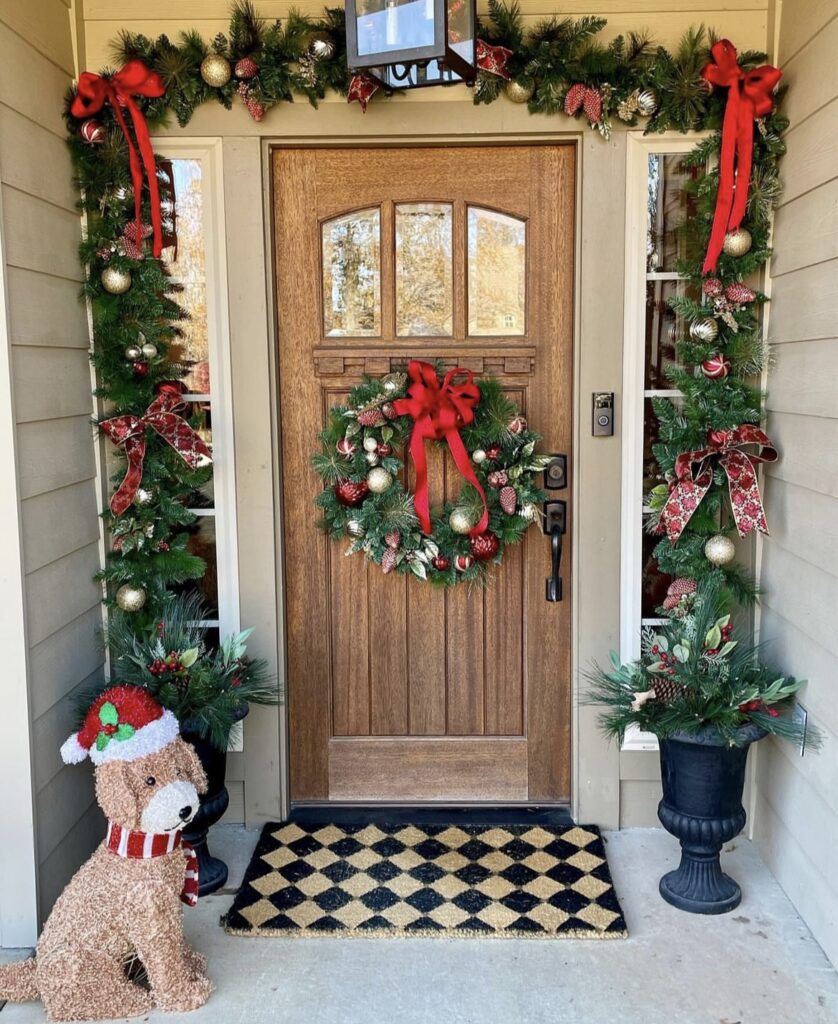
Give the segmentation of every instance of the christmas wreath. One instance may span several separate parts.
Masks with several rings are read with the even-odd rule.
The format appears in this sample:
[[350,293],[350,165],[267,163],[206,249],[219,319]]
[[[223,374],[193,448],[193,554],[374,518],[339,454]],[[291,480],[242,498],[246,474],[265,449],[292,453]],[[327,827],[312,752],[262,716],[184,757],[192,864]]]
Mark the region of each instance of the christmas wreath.
[[[538,516],[538,503],[545,498],[535,479],[547,460],[534,452],[540,436],[531,430],[515,404],[504,395],[500,381],[489,377],[474,381],[471,371],[456,368],[446,372],[426,362],[413,360],[404,372],[393,372],[381,378],[367,378],[350,392],[347,405],[332,407],[326,428],[320,433],[321,451],[311,461],[326,486],[315,501],[322,511],[321,525],[332,539],[350,538],[347,554],[362,552],[386,574],[394,571],[442,586],[485,579],[490,563],[500,563],[506,545],[517,543]],[[431,511],[425,446],[430,442],[448,449],[463,480],[458,497]],[[415,469],[415,486],[412,492],[404,484],[405,446]]]

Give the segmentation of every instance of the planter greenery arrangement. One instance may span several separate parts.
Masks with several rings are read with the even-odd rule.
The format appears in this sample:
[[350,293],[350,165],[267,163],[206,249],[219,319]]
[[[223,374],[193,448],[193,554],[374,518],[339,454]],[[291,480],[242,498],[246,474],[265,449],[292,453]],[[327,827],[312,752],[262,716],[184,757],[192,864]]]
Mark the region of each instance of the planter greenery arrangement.
[[[800,744],[804,740],[804,728],[790,717],[795,695],[805,683],[764,666],[754,645],[736,637],[730,614],[730,598],[719,576],[707,576],[698,584],[685,580],[660,611],[669,618],[664,625],[643,630],[640,659],[624,665],[612,651],[610,669],[596,669],[590,682],[589,701],[605,706],[599,722],[606,733],[622,741],[629,724],[654,734],[659,738],[663,795],[658,811],[662,824],[681,841],[682,855],[680,867],[661,878],[660,891],[665,900],[678,908],[704,914],[723,913],[737,906],[742,896],[738,884],[720,869],[720,847],[741,831],[746,819],[742,798],[747,753],[751,743],[771,734]],[[805,735],[808,746],[818,746],[821,737],[810,726]]]
[[[227,748],[233,726],[247,715],[250,704],[277,705],[278,692],[267,676],[265,661],[249,658],[245,650],[251,629],[229,636],[216,646],[208,641],[208,628],[201,624],[208,616],[198,594],[169,596],[157,621],[139,631],[134,616],[116,609],[110,614],[107,642],[111,657],[111,679],[119,683],[139,686],[149,691],[161,705],[171,711],[180,723],[183,737],[194,746],[208,777],[208,790],[201,798],[200,810],[183,836],[195,848],[199,865],[199,895],[207,895],[224,885],[228,876],[225,863],[208,852],[207,831],[222,817],[230,801],[225,784]],[[79,705],[80,715],[89,706],[92,694],[85,694]]]

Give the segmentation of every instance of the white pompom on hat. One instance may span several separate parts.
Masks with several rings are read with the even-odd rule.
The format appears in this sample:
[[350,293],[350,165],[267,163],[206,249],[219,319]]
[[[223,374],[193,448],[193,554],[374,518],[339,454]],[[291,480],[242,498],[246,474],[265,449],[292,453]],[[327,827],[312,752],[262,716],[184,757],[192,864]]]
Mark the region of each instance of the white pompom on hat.
[[124,685],[110,688],[99,696],[86,713],[81,729],[69,737],[61,747],[61,758],[68,764],[80,763],[88,757],[98,766],[111,761],[134,761],[160,751],[179,735],[179,724],[172,712],[162,707],[153,696],[141,687]]

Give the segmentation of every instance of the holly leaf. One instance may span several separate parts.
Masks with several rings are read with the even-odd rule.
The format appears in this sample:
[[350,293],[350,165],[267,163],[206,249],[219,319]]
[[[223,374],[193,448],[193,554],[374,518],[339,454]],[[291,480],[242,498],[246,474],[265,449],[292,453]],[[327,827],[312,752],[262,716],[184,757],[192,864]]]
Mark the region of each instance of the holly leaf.
[[185,651],[180,655],[179,660],[183,667],[188,668],[195,664],[199,656],[199,647],[193,647]]
[[704,645],[706,649],[713,649],[718,648],[721,642],[721,631],[717,625],[714,625],[708,632],[705,638]]
[[116,732],[113,734],[113,738],[119,741],[124,741],[130,739],[135,733],[134,727],[127,723],[125,724],[120,724],[117,728]]
[[96,744],[96,749],[100,752],[104,750],[107,746],[110,741],[110,737],[106,734],[104,732],[100,732],[97,737]]
[[118,712],[114,704],[108,701],[101,706],[99,713],[99,719],[102,725],[117,725],[119,721]]

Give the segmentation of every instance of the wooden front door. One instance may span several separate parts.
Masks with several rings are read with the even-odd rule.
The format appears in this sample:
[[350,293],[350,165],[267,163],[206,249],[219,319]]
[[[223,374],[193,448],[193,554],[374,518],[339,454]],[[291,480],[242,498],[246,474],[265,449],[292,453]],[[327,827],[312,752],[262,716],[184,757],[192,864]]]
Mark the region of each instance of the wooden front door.
[[[566,802],[570,796],[570,518],[563,559],[564,601],[545,601],[551,544],[537,525],[529,530],[523,545],[509,549],[486,590],[459,586],[445,593],[411,578],[384,574],[360,554],[344,557],[345,544],[329,542],[317,529],[314,502],[320,483],[309,462],[328,409],[366,374],[382,375],[416,357],[499,377],[542,439],[544,453],[571,452],[574,148],[568,145],[277,149],[273,161],[288,688],[292,802]],[[441,453],[429,452],[431,502],[457,494],[458,473]]]

